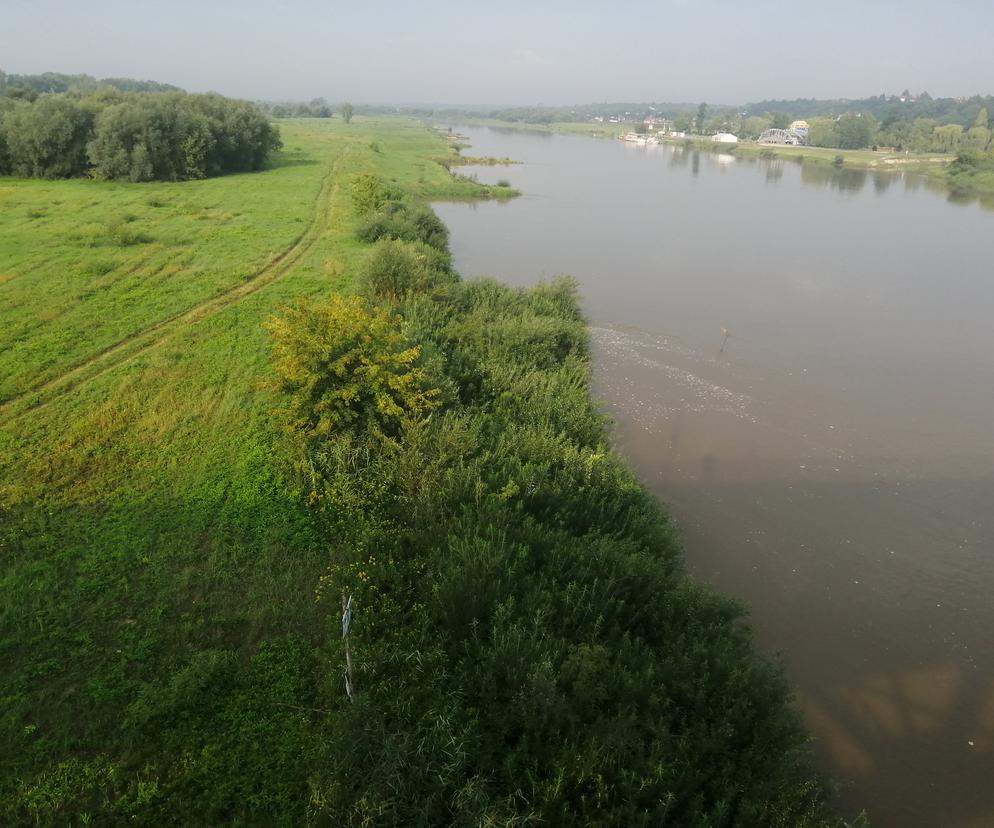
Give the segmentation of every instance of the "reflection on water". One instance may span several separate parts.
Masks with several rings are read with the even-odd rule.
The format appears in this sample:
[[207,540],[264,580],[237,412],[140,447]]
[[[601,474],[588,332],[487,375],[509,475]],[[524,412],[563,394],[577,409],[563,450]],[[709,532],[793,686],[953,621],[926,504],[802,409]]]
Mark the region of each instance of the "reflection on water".
[[874,188],[877,193],[882,194],[886,192],[890,187],[902,174],[889,171],[873,171],[872,178]]
[[526,196],[506,204],[436,206],[451,230],[455,265],[465,275],[491,274],[521,285],[566,271],[578,278],[593,326],[595,390],[615,418],[617,443],[646,483],[668,503],[684,533],[688,566],[698,577],[747,602],[760,646],[782,653],[824,763],[846,786],[841,800],[851,810],[866,806],[877,825],[994,825],[994,787],[984,783],[994,766],[994,601],[994,428],[994,339],[989,335],[994,282],[989,266],[990,215],[971,203],[952,210],[940,183],[906,174],[797,164],[780,159],[743,159],[684,146],[630,147],[607,141],[468,129],[477,154],[506,155],[525,162],[509,171],[479,170],[480,180],[507,176]]
[[778,181],[783,177],[784,165],[783,159],[764,159],[761,164],[765,169],[765,178],[767,183],[774,183]]
[[839,168],[833,166],[818,164],[801,164],[800,173],[801,182],[808,185],[828,187],[834,189],[851,192],[858,192],[862,190],[866,183],[869,174],[867,170],[843,167]]

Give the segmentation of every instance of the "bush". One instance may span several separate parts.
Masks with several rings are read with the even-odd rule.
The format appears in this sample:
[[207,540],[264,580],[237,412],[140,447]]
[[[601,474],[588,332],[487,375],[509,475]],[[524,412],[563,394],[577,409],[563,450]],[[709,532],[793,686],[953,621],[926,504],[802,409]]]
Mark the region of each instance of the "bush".
[[422,205],[412,206],[404,202],[396,201],[386,201],[378,212],[367,219],[356,231],[357,238],[367,243],[371,243],[383,238],[422,242],[442,251],[448,250],[448,230],[444,224],[430,209]]
[[283,309],[281,317],[271,317],[266,326],[273,338],[276,374],[273,386],[285,396],[283,411],[291,428],[311,441],[349,430],[383,436],[394,434],[405,414],[421,415],[436,407],[439,391],[426,387],[424,370],[417,365],[421,349],[406,342],[400,331],[400,320],[383,309],[370,309],[362,298],[333,296],[323,303],[305,303]]
[[410,293],[427,291],[442,284],[455,281],[447,254],[422,242],[408,242],[384,238],[376,243],[371,255],[361,273],[359,279],[360,290],[370,296],[394,302],[401,300]]
[[354,206],[357,214],[363,216],[380,210],[388,200],[389,194],[387,189],[381,180],[376,175],[369,173],[364,173],[357,176],[352,183],[351,192]]

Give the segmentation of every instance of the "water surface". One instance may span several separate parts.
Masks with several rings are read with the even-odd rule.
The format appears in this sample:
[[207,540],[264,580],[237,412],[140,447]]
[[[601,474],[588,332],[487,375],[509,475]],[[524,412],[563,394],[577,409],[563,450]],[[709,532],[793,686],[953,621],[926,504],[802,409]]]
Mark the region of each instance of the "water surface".
[[566,272],[578,279],[593,328],[595,391],[616,420],[616,441],[646,484],[666,502],[683,530],[689,570],[720,590],[747,602],[761,648],[782,654],[825,768],[845,784],[840,803],[849,810],[865,807],[876,825],[994,825],[994,245],[994,212],[948,199],[935,184],[910,176],[745,159],[675,147],[638,148],[590,138],[459,127],[471,140],[473,154],[516,158],[522,165],[463,169],[490,183],[505,177],[525,195],[508,203],[438,204],[436,210],[449,227],[456,266],[465,277],[487,274],[521,285]]

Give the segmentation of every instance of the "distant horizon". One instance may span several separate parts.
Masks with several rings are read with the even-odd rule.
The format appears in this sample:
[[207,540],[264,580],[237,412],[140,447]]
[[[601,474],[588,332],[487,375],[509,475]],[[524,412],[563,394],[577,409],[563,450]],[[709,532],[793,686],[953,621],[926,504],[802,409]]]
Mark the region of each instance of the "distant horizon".
[[[326,95],[318,95],[271,97],[262,95],[236,95],[221,89],[206,87],[190,88],[167,78],[147,77],[132,73],[106,75],[89,71],[70,71],[51,68],[39,71],[23,71],[0,65],[0,70],[10,76],[41,76],[49,73],[70,76],[89,76],[99,82],[112,79],[126,79],[144,82],[152,82],[176,86],[186,92],[208,94],[212,93],[245,100],[269,103],[305,103],[316,98],[323,98],[330,104],[351,103],[356,106],[407,108],[460,109],[464,108],[497,109],[528,107],[546,107],[559,109],[572,106],[580,107],[595,106],[641,105],[698,106],[702,101],[693,99],[671,100],[654,99],[638,100],[630,98],[576,100],[565,103],[552,103],[541,101],[472,102],[468,101],[371,101],[345,98],[333,99]],[[769,96],[737,102],[705,101],[710,107],[729,108],[748,106],[768,101],[859,101],[877,98],[882,94],[889,98],[900,96],[906,89],[916,99],[927,93],[932,99],[949,99],[961,101],[992,96],[994,92],[975,92],[968,94],[934,94],[927,89],[916,91],[904,86],[900,91],[886,91],[856,96],[824,96],[802,95],[790,97]]]

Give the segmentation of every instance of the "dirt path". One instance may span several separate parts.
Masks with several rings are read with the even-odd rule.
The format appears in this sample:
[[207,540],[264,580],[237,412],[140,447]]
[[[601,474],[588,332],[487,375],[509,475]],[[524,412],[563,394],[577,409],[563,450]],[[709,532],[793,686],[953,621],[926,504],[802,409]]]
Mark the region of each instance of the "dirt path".
[[337,191],[336,172],[349,153],[347,147],[332,164],[323,179],[315,199],[313,214],[307,227],[293,243],[245,281],[201,303],[160,321],[117,342],[57,376],[48,379],[0,403],[0,423],[9,422],[29,412],[52,402],[81,385],[162,344],[178,331],[203,319],[214,315],[281,278],[308,252],[329,222],[333,198]]

